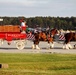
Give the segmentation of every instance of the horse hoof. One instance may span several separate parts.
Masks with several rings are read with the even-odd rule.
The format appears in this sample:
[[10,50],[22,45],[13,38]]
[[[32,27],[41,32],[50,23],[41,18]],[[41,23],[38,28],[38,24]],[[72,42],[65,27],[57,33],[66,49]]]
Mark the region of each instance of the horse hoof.
[[36,44],[36,49],[39,50],[40,50],[39,46],[37,45]]
[[76,49],[76,43],[74,46],[74,49]]
[[30,48],[35,49],[35,47],[33,46]]
[[32,45],[32,49],[35,49],[35,45]]
[[48,50],[51,48],[46,48]]
[[32,49],[36,49],[34,48],[32,47]]
[[40,50],[39,46],[38,48],[35,49]]
[[40,48],[37,48],[37,50],[40,50]]
[[69,48],[66,48],[66,50],[69,50]]
[[50,49],[53,49],[53,47],[50,47]]

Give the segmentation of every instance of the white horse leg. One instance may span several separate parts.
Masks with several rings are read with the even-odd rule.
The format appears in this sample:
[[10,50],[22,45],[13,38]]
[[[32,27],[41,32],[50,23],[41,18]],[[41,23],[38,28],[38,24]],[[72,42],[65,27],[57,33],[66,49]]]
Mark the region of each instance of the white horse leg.
[[32,49],[35,49],[35,44],[33,44],[32,47]]
[[63,46],[63,49],[65,49],[65,43]]
[[50,48],[50,44],[48,42],[47,47],[48,50]]
[[51,46],[51,48],[54,48],[54,43],[52,43]]
[[64,44],[63,47],[63,49],[67,49],[70,50],[68,49],[73,47],[69,44]]
[[65,47],[68,51],[69,49],[69,47],[67,43],[65,46]]
[[50,48],[54,48],[54,43],[50,43]]
[[69,44],[68,45],[68,46],[71,50],[73,47]]
[[36,49],[40,50],[39,46],[37,45],[36,44]]

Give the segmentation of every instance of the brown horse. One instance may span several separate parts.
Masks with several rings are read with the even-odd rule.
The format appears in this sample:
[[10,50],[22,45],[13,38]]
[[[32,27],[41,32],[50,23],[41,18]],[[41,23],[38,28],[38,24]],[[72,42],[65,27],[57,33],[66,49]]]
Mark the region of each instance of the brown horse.
[[66,48],[64,49],[69,49],[73,48],[69,43],[72,41],[76,41],[76,33],[72,32],[68,33],[67,33],[64,35],[65,39],[63,49]]
[[[35,38],[34,43],[32,47],[34,50],[34,48],[39,49],[40,49],[39,46],[38,46],[40,41],[44,41],[48,42],[48,46],[50,46],[49,48],[53,48],[54,46],[53,42],[55,34],[59,34],[58,33],[57,29],[52,29],[51,31],[47,32],[39,32],[34,34]],[[50,45],[50,41],[52,43],[51,46]]]

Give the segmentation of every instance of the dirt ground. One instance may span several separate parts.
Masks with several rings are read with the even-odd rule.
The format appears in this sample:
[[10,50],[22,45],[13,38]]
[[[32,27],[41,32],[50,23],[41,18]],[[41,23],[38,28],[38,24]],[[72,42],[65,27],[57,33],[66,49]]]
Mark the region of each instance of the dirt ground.
[[[32,49],[33,42],[27,40],[26,45],[25,43],[25,48],[22,50],[18,50],[16,47],[14,42],[12,40],[11,45],[8,45],[6,41],[4,41],[3,45],[0,46],[0,53],[58,53],[71,54],[76,54],[76,49],[71,49],[67,50],[62,48],[63,46],[63,42],[61,41],[60,40],[58,44],[58,42],[54,42],[54,49],[47,49],[47,44],[49,43],[45,42],[40,42],[39,46],[41,49],[40,50]],[[76,45],[76,42],[71,42],[70,44],[73,46],[75,43]]]

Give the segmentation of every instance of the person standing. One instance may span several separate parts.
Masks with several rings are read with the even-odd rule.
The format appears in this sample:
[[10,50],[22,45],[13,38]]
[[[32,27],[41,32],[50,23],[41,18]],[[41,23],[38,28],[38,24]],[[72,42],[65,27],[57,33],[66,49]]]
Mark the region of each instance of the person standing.
[[24,32],[28,26],[26,25],[26,21],[23,20],[21,23],[20,29],[21,27],[21,32]]
[[27,22],[23,21],[21,23],[21,28],[22,30],[26,30],[26,23]]

